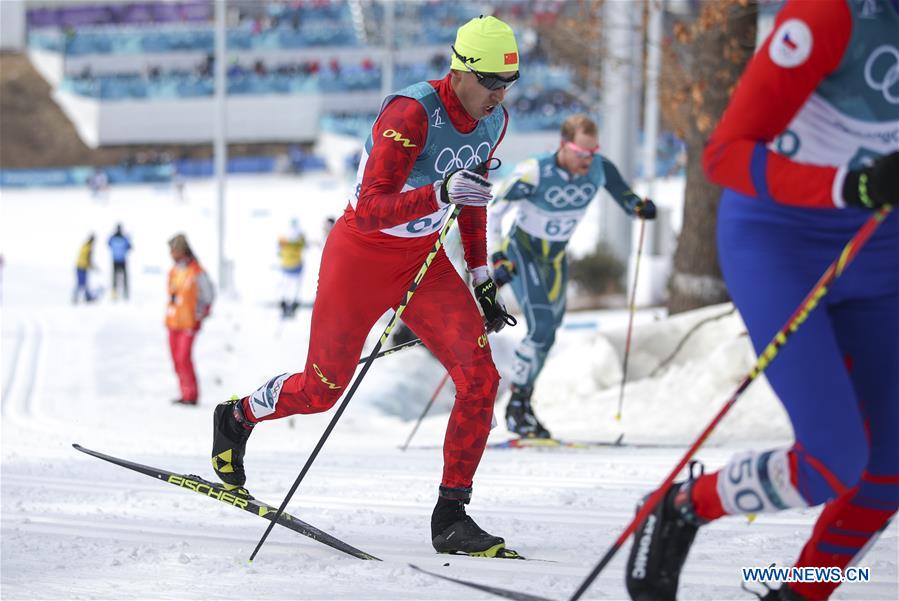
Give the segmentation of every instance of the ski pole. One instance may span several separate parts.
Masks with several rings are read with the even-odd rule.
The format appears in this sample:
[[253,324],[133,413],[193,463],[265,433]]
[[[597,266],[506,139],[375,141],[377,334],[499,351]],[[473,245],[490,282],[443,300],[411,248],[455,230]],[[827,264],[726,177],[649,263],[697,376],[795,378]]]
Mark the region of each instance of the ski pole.
[[[396,352],[423,344],[419,338],[394,346],[378,353],[374,358],[379,358],[390,355]],[[371,354],[359,360],[358,365],[365,363],[371,356]]]
[[434,403],[437,397],[443,388],[449,378],[449,371],[443,377],[440,382],[416,423],[404,444],[402,445],[401,450],[405,451],[410,443],[425,417]]
[[418,286],[442,246],[447,233],[455,222],[461,209],[461,205],[455,205],[446,223],[441,230],[432,248],[397,309],[371,353],[353,382],[347,393],[309,457],[301,471],[279,507],[276,513],[250,557],[250,562],[254,559],[273,527],[284,510],[332,431],[376,357],[381,347],[385,342],[406,308]]
[[640,261],[642,254],[646,220],[641,218],[640,233],[639,238],[637,255],[635,263],[635,270],[629,306],[629,316],[624,357],[623,360],[622,377],[618,402],[618,407],[615,419],[620,422],[622,415],[624,390],[627,375],[632,329],[635,310],[635,298],[638,280]]
[[793,333],[798,329],[828,290],[829,286],[840,276],[892,209],[892,205],[885,205],[875,212],[845,246],[840,254],[831,264],[795,311],[758,357],[754,366],[741,382],[733,394],[684,455],[659,488],[649,496],[636,515],[571,597],[571,601],[578,601],[636,528],[653,510],[666,493],[676,477],[747,388],[768,366]]

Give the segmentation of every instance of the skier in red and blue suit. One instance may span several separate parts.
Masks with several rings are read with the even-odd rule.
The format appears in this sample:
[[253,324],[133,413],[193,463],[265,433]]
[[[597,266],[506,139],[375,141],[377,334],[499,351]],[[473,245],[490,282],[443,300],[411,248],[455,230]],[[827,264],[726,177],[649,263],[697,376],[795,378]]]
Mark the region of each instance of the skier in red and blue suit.
[[486,334],[499,329],[510,318],[496,298],[496,286],[489,276],[486,253],[486,204],[492,197],[490,182],[477,172],[480,165],[489,162],[505,134],[508,116],[501,104],[509,87],[518,79],[519,57],[513,29],[495,17],[479,17],[460,27],[452,51],[451,71],[444,79],[414,84],[386,98],[363,149],[355,191],[342,218],[335,223],[324,248],[311,324],[309,348],[303,372],[275,376],[250,395],[220,404],[214,413],[213,469],[230,489],[242,489],[246,479],[243,460],[248,435],[257,423],[293,415],[325,412],[339,400],[353,376],[368,333],[385,311],[398,308],[454,206],[461,206],[458,222],[475,296],[441,249],[420,282],[402,317],[447,369],[456,387],[455,403],[449,419],[444,446],[444,470],[431,523],[432,543],[438,552],[493,556],[509,554],[502,538],[485,533],[464,511],[472,493],[473,479],[489,434],[499,380]]
[[[789,0],[779,14],[772,32],[746,69],[703,155],[707,178],[725,188],[719,206],[717,239],[723,276],[758,353],[770,342],[842,249],[877,208],[899,204],[899,0]],[[764,372],[789,415],[796,439],[790,448],[738,453],[718,472],[694,476],[672,487],[652,515],[637,528],[626,572],[627,588],[634,598],[674,599],[682,567],[698,527],[722,516],[776,511],[825,504],[795,566],[844,568],[859,561],[899,508],[899,214],[892,212]],[[791,582],[769,592],[765,599],[827,599],[840,582]]]

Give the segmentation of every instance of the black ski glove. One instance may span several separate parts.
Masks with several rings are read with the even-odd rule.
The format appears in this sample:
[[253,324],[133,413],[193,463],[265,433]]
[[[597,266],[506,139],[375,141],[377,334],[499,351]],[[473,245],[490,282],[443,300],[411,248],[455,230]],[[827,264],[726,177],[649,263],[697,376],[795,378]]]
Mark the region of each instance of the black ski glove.
[[844,200],[847,204],[872,209],[877,209],[887,204],[899,204],[899,151],[879,158],[870,166],[848,172],[843,185],[842,194]]
[[657,212],[656,206],[651,199],[647,198],[635,206],[634,212],[637,217],[646,220],[653,220],[656,218]]
[[510,260],[506,254],[500,250],[492,254],[491,260],[493,265],[493,278],[496,284],[500,287],[510,282],[516,272],[516,267],[514,262]]
[[506,312],[505,307],[497,300],[497,287],[492,279],[488,279],[474,287],[475,296],[482,309],[485,322],[485,328],[487,332],[499,332],[506,324],[513,326],[517,324],[517,320],[512,316]]

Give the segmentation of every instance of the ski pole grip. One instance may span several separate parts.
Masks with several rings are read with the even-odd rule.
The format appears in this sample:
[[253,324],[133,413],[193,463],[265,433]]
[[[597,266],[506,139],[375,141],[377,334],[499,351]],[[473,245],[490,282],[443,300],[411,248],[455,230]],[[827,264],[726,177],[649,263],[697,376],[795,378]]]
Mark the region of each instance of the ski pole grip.
[[[497,157],[491,157],[486,160],[480,163],[472,169],[473,172],[484,177],[486,177],[489,171],[492,171],[497,169],[502,165],[502,161]],[[496,161],[496,165],[492,167],[493,161]]]

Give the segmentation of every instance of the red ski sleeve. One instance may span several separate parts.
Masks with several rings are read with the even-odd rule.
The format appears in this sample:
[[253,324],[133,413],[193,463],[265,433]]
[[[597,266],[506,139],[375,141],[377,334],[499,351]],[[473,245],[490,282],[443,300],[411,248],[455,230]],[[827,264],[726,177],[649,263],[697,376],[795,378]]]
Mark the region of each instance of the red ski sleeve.
[[766,145],[783,132],[823,79],[839,66],[851,36],[852,18],[845,0],[821,0],[817,2],[789,0],[779,14],[772,32],[752,59],[738,82],[728,107],[706,146],[703,157],[703,166],[710,181],[748,195],[773,199],[780,203],[810,207],[833,208],[832,187],[837,168],[800,163],[768,150]]
[[[487,212],[486,207],[465,206],[461,211],[458,218],[461,240],[463,245],[465,258],[468,270],[487,265],[486,229],[487,223]],[[508,123],[508,113],[503,106],[504,122],[502,131],[496,145],[492,149],[488,159],[493,157],[495,150],[503,140]]]
[[369,232],[396,226],[430,214],[438,210],[433,185],[428,185],[404,192],[402,190],[416,160],[422,150],[427,139],[428,126],[427,115],[421,104],[411,98],[397,97],[388,104],[375,123],[372,133],[372,148],[365,166],[359,197],[355,209],[355,222],[360,231]]

